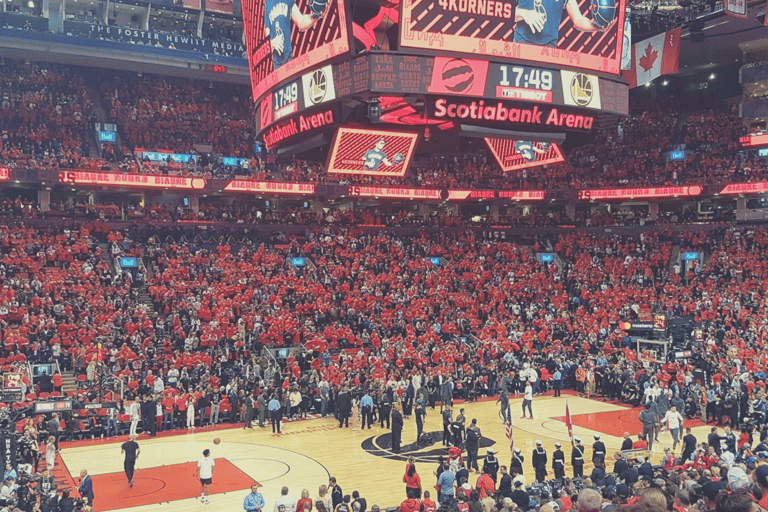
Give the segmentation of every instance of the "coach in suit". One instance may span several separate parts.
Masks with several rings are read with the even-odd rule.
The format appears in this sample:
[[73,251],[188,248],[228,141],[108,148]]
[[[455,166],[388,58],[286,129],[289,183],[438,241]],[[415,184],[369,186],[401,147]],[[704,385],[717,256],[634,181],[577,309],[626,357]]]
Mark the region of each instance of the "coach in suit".
[[398,406],[395,406],[391,414],[392,445],[392,449],[393,453],[400,453],[401,445],[401,438],[403,426],[403,417],[400,411]]
[[81,481],[78,490],[82,498],[87,498],[89,506],[93,507],[94,497],[93,485],[91,477],[86,470],[81,470],[80,475]]

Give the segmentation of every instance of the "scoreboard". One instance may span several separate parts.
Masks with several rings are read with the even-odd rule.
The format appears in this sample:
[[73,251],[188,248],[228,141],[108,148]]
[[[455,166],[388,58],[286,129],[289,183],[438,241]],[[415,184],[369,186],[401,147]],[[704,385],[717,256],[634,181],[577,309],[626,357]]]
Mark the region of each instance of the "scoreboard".
[[[626,0],[457,0],[244,0],[242,4],[254,101],[257,137],[272,151],[298,151],[353,138],[350,132],[338,132],[339,127],[357,128],[378,122],[388,148],[403,140],[401,165],[387,167],[386,172],[402,172],[418,147],[405,146],[406,134],[434,126],[440,134],[457,133],[468,137],[465,128],[496,130],[487,137],[521,142],[535,151],[543,138],[528,140],[524,132],[537,134],[593,131],[600,113],[628,115],[628,86],[616,78],[620,71]],[[526,161],[525,165],[563,158],[558,149],[546,150],[548,157]],[[357,169],[360,159],[346,156],[341,159]],[[511,163],[520,157],[512,152],[505,157]],[[517,164],[508,163],[507,168],[520,168]],[[498,148],[511,147],[500,141]],[[329,167],[345,170],[341,164]]]

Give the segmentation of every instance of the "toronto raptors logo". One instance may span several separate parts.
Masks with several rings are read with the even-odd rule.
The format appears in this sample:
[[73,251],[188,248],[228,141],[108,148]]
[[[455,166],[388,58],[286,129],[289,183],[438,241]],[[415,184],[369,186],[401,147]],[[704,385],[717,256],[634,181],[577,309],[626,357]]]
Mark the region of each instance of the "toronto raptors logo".
[[[421,442],[402,445],[400,453],[396,454],[391,451],[391,445],[392,435],[388,433],[368,438],[361,444],[361,448],[369,454],[393,460],[406,461],[412,456],[417,462],[432,463],[437,463],[441,457],[447,457],[448,447],[434,446],[442,441],[443,431],[434,431],[422,434]],[[479,458],[480,462],[484,457],[483,449],[495,445],[495,441],[483,436],[477,444],[481,454]]]
[[461,59],[454,59],[447,62],[444,66],[442,72],[442,80],[447,90],[458,93],[464,93],[472,87],[475,77],[472,67],[465,61]]

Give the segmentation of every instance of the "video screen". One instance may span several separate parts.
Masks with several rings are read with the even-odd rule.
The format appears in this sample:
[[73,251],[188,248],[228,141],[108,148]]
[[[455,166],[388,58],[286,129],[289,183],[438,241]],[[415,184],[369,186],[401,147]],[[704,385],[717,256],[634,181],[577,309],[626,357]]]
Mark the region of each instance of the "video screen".
[[53,375],[53,365],[47,364],[42,364],[40,365],[35,365],[34,368],[34,374],[35,376],[39,376],[45,374],[49,375]]
[[[258,102],[267,91],[281,82],[327,60],[350,51],[344,0],[244,0],[242,4],[243,18],[248,54],[249,68],[254,101]],[[289,103],[295,98],[285,97],[285,101]]]
[[399,21],[400,37],[400,49],[411,48],[451,55],[458,53],[490,57],[497,60],[503,58],[553,64],[613,74],[620,73],[625,12],[624,0],[496,0],[404,0],[402,7],[402,17]]
[[376,130],[365,128],[356,128],[340,127],[333,142],[326,172],[333,173],[384,176],[403,176],[409,165],[416,147],[418,134],[407,132]]
[[528,168],[563,162],[565,158],[558,144],[550,143],[485,137],[486,142],[501,168],[505,172],[517,171]]

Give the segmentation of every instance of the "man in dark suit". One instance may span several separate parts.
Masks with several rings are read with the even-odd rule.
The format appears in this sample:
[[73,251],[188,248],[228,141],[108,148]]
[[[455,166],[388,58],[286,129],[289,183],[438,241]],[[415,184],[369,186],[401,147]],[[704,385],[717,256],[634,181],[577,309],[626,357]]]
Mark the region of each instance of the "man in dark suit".
[[94,496],[93,485],[90,475],[88,475],[87,470],[81,470],[80,475],[81,481],[78,490],[82,498],[87,498],[89,506],[93,507]]
[[59,414],[53,412],[52,419],[48,421],[46,425],[48,429],[49,435],[55,437],[55,446],[57,451],[59,451],[60,422]]
[[393,453],[399,453],[400,451],[402,428],[403,430],[403,417],[399,409],[399,406],[395,406],[392,411],[391,415],[392,445],[392,449]]
[[349,419],[352,409],[352,400],[349,388],[345,386],[339,395],[337,401],[338,414],[340,423],[339,428],[343,426],[349,427]]

